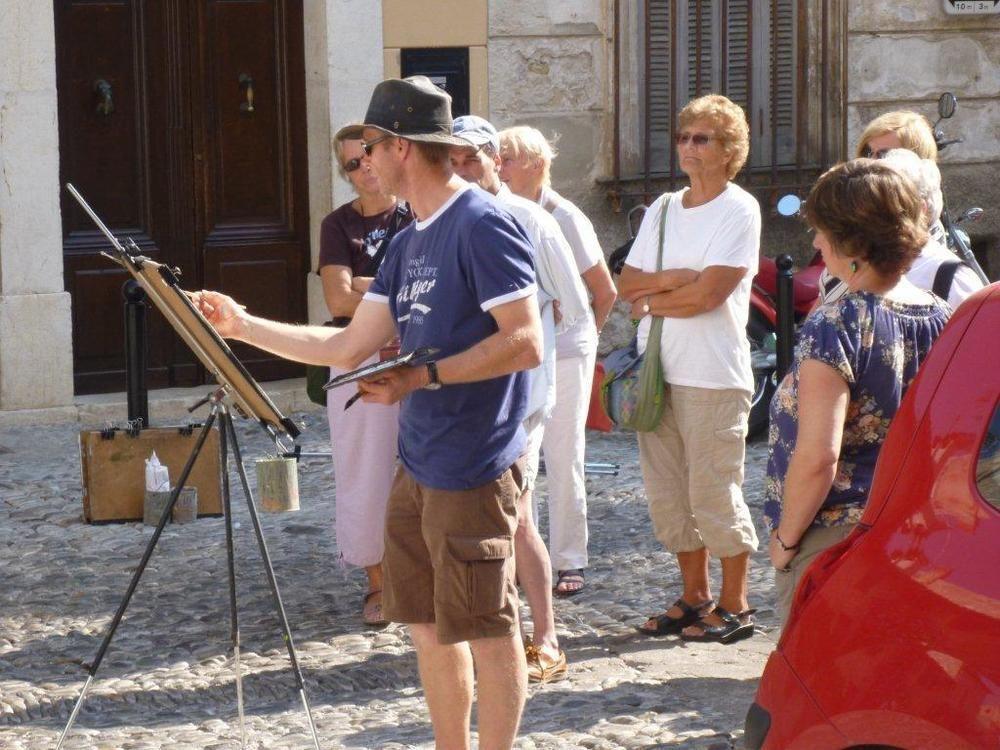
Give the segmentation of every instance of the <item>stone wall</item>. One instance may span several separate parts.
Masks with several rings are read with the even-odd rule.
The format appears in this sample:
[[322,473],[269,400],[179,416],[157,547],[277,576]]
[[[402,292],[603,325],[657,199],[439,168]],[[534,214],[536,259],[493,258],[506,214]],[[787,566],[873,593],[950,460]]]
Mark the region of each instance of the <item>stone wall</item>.
[[0,410],[33,409],[70,404],[73,396],[70,297],[63,290],[62,242],[59,203],[59,173],[54,34],[52,5],[25,0],[9,0],[4,3],[4,20],[0,27]]
[[940,157],[946,197],[954,215],[972,205],[980,205],[988,211],[981,221],[969,227],[977,255],[991,279],[1000,278],[1000,194],[994,173],[1000,160],[1000,15],[946,15],[941,0],[901,0],[891,3],[849,3],[849,95],[848,124],[849,143],[855,143],[865,123],[877,115],[893,109],[912,109],[936,120],[936,100],[942,92],[951,91],[960,99],[957,114],[941,125],[949,137],[963,137],[966,142],[949,147]]

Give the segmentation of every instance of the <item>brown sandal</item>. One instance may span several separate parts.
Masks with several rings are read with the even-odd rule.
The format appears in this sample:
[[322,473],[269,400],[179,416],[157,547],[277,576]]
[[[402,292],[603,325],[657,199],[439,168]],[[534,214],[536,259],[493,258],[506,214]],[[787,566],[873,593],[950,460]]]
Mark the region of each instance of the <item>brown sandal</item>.
[[384,627],[388,625],[388,620],[385,619],[382,613],[382,603],[380,598],[378,602],[372,602],[373,597],[382,593],[380,589],[367,592],[363,599],[362,619],[365,624],[371,627]]

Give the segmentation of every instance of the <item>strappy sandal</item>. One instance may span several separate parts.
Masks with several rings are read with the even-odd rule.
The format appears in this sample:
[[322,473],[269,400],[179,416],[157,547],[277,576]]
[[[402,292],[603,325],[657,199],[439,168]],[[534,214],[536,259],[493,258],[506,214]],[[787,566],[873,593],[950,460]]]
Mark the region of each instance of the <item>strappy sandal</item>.
[[672,606],[681,609],[683,613],[681,617],[671,617],[665,612],[658,615],[651,615],[648,619],[656,621],[656,628],[637,626],[636,630],[646,636],[660,636],[680,633],[683,628],[699,622],[704,613],[712,607],[714,600],[709,600],[693,607],[679,598]]
[[529,682],[543,684],[563,679],[567,676],[568,668],[567,658],[563,650],[559,649],[557,657],[550,662],[543,663],[544,656],[540,649],[532,643],[529,639],[525,639],[525,652]]
[[382,604],[380,600],[378,603],[369,603],[373,597],[382,593],[382,590],[372,590],[365,594],[363,600],[362,619],[365,625],[372,627],[384,627],[388,625],[388,620],[385,619],[382,612]]
[[[585,586],[584,569],[571,569],[557,571],[557,581],[553,589],[554,595],[561,598],[566,598],[574,596],[582,592]],[[559,586],[570,583],[580,583],[579,587],[574,589],[568,589],[561,590]]]
[[681,632],[681,640],[696,642],[716,642],[728,644],[751,637],[755,632],[755,621],[752,615],[757,611],[753,607],[734,614],[719,605],[712,612],[723,621],[723,625],[710,625],[702,621],[696,625],[701,628],[701,635],[689,635]]

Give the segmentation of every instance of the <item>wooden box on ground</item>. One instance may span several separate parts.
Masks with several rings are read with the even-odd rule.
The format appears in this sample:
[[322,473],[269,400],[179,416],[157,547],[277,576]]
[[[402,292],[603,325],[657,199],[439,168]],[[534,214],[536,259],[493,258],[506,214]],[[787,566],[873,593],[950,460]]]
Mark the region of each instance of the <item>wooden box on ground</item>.
[[[81,431],[80,436],[84,519],[89,522],[123,521],[142,520],[145,488],[145,461],[155,451],[161,463],[168,467],[171,485],[175,486],[187,461],[197,442],[202,427],[193,428],[146,428],[134,436],[125,431]],[[220,479],[219,432],[213,427],[207,438],[186,485],[196,487],[198,492],[198,516],[222,514]]]

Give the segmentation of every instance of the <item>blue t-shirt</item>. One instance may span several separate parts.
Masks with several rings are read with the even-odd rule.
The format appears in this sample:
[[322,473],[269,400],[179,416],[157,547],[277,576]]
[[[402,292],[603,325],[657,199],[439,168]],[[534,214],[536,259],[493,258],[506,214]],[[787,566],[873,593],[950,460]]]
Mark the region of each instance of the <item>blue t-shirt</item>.
[[[463,189],[425,221],[415,223],[396,234],[384,262],[364,299],[387,303],[398,327],[403,353],[422,347],[438,347],[438,360],[466,350],[498,331],[491,308],[536,294],[533,250],[522,228],[489,195],[479,190]],[[398,445],[401,462],[419,483],[438,489],[459,490],[481,486],[499,477],[523,452],[525,437],[521,426],[527,406],[528,373],[520,372],[473,383],[447,384],[437,391],[421,389],[407,395],[401,402]]]
[[861,519],[871,486],[877,459],[891,422],[906,391],[950,315],[950,307],[941,300],[928,294],[928,304],[902,304],[865,292],[850,293],[812,312],[800,328],[793,365],[779,386],[770,405],[769,456],[765,486],[764,517],[771,531],[779,525],[785,479],[798,434],[798,388],[800,367],[805,360],[813,359],[831,366],[848,384],[850,397],[834,481],[812,525],[824,527],[855,524]]

